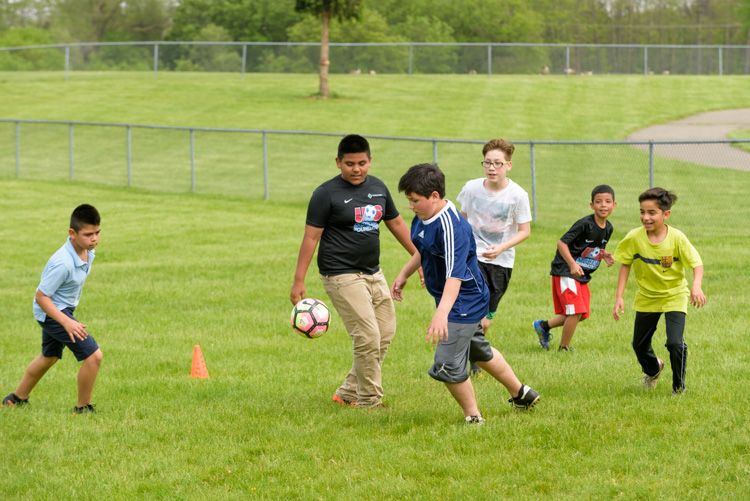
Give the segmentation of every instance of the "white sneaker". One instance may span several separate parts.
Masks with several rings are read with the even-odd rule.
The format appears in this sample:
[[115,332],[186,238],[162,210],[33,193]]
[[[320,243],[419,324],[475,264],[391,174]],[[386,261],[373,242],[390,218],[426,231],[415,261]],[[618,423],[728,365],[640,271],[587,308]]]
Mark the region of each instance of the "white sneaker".
[[649,376],[647,375],[643,377],[643,388],[647,390],[651,390],[655,389],[657,385],[658,379],[663,369],[664,365],[664,361],[658,358],[659,368],[659,372],[654,376]]

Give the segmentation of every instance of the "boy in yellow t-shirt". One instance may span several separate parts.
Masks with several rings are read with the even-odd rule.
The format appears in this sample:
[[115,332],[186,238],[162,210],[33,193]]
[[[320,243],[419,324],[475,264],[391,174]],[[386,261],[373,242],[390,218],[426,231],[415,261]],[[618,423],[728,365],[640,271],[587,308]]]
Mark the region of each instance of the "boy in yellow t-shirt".
[[[651,343],[659,318],[665,313],[667,344],[673,376],[673,395],[684,393],[684,383],[687,357],[687,347],[683,338],[688,301],[697,307],[705,306],[706,297],[702,290],[703,264],[699,254],[682,232],[667,225],[666,221],[671,213],[671,207],[677,199],[675,194],[657,186],[639,195],[641,227],[631,230],[619,244],[614,255],[615,260],[621,263],[613,315],[616,321],[624,310],[623,294],[632,266],[638,288],[634,305],[636,313],[632,345],[644,373],[643,386],[647,389],[654,389],[665,363],[655,355]],[[692,287],[688,288],[684,269],[693,269]]]

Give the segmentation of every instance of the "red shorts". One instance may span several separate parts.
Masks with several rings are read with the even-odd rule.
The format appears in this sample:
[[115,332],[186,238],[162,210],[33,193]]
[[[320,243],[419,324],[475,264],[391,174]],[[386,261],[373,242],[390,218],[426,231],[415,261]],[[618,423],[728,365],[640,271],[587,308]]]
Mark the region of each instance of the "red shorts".
[[590,293],[587,283],[581,283],[569,277],[552,276],[552,285],[555,314],[567,316],[582,313],[581,319],[585,319],[589,317],[590,303]]

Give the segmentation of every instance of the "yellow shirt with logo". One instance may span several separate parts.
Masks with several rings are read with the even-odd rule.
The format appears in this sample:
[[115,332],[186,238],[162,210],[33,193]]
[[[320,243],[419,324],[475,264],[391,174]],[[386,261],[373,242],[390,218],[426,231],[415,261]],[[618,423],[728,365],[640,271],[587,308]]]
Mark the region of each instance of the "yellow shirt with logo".
[[615,260],[626,265],[632,265],[638,289],[635,299],[634,308],[636,312],[660,312],[681,311],[686,313],[690,292],[685,275],[685,269],[692,269],[703,264],[700,255],[682,232],[667,225],[667,234],[664,240],[658,244],[653,244],[649,241],[645,227],[641,227],[631,230],[617,246],[614,256]]

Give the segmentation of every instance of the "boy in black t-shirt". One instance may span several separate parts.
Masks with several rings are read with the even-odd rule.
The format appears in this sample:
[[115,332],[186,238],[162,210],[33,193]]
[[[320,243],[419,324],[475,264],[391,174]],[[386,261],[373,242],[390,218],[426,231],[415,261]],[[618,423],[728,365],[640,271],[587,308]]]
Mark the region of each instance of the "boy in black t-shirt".
[[558,242],[556,255],[551,265],[553,299],[556,316],[546,321],[540,319],[532,322],[541,347],[548,351],[551,336],[550,329],[563,326],[562,334],[558,351],[571,351],[570,343],[579,321],[589,318],[590,298],[588,286],[592,273],[597,269],[602,259],[610,267],[614,262],[613,256],[604,249],[613,231],[613,227],[607,219],[616,205],[614,192],[612,188],[606,185],[599,185],[592,192],[590,206],[594,213],[578,220]]
[[406,250],[412,255],[416,252],[408,227],[399,213],[385,184],[377,178],[368,174],[371,163],[370,147],[366,139],[357,135],[348,135],[339,144],[336,162],[341,174],[317,187],[309,202],[304,236],[300,249],[290,298],[293,305],[306,296],[305,277],[316,248],[320,240],[317,263],[324,287],[352,340],[353,350],[353,364],[343,383],[335,392],[332,400],[340,406],[354,405],[365,408],[384,407],[381,369],[387,350],[396,332],[395,312],[388,285],[379,266],[380,245],[379,224],[381,220]]

